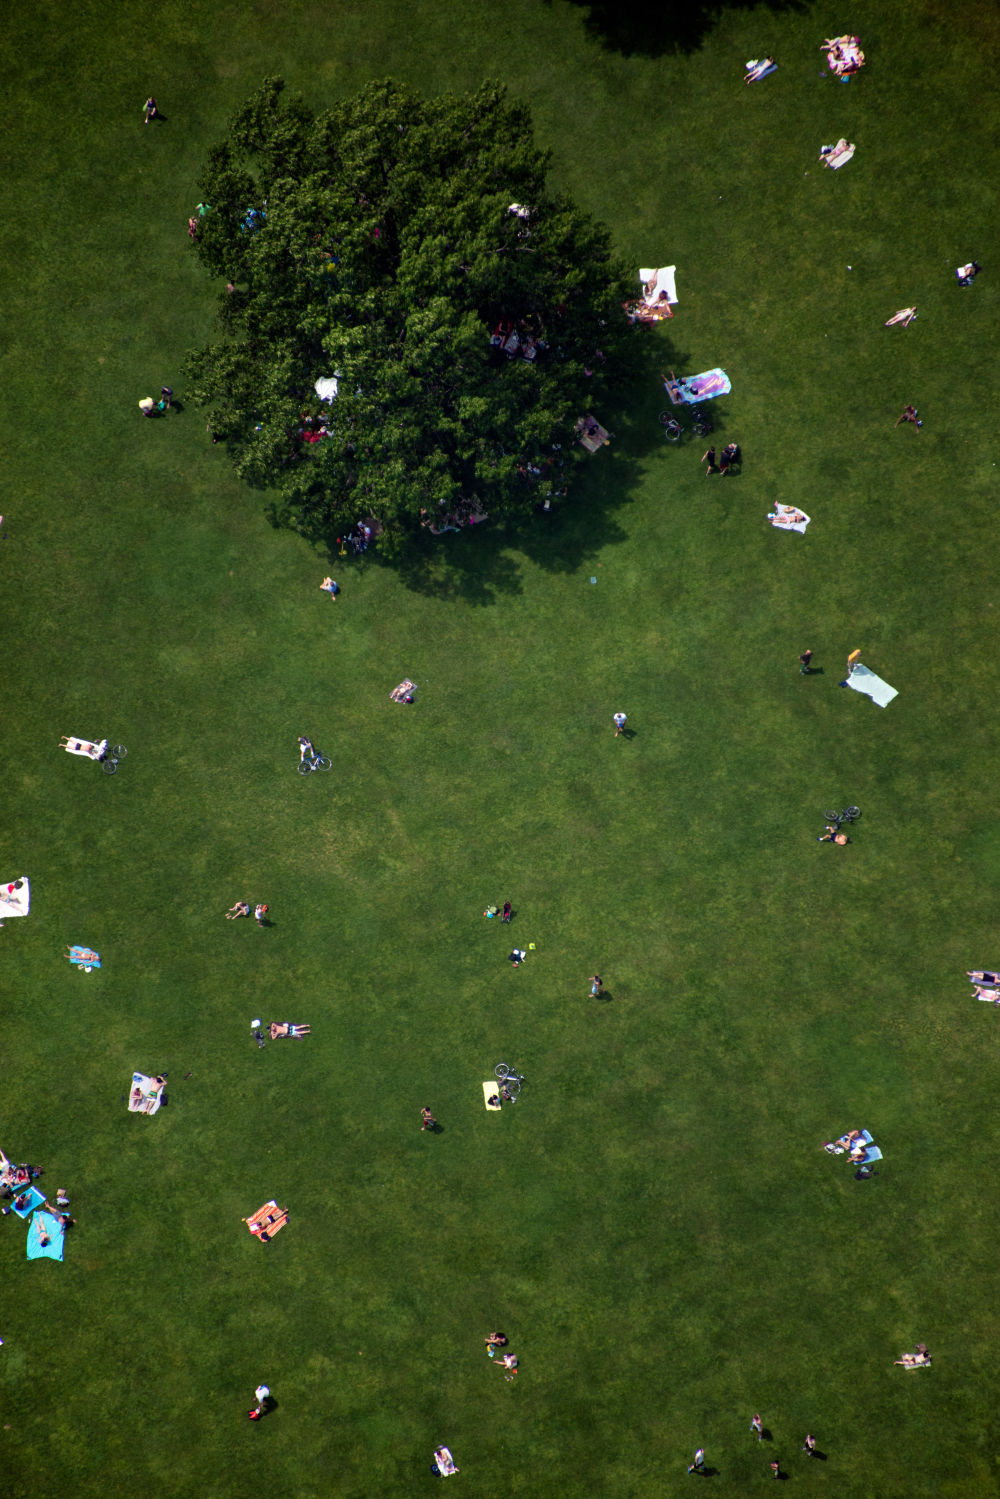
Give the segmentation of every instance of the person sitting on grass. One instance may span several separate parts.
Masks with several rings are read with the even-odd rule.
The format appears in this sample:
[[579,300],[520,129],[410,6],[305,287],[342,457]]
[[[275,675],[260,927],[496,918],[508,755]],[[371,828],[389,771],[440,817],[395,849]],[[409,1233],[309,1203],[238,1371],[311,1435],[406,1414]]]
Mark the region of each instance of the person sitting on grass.
[[241,901],[237,901],[225,914],[227,919],[236,919],[250,916],[250,908],[247,902]]
[[496,1348],[505,1347],[508,1341],[507,1337],[501,1332],[493,1332],[485,1337],[485,1343],[488,1348]]
[[916,426],[918,429],[922,427],[922,422],[919,420],[917,410],[913,405],[909,404],[904,408],[904,412],[897,419],[893,426],[896,428],[902,423],[910,423]]

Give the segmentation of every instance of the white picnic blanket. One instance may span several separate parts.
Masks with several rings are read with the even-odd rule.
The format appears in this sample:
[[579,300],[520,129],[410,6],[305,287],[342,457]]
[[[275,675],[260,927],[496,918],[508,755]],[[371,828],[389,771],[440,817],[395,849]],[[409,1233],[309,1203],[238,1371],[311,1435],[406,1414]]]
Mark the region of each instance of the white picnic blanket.
[[21,877],[14,881],[4,883],[0,888],[0,922],[9,918],[26,916],[29,912],[30,900],[30,887],[27,877]]
[[[768,514],[768,519],[772,527],[782,530],[793,530],[804,534],[811,518],[796,507],[778,504],[774,512]],[[797,513],[803,515],[803,520],[794,522],[783,518]]]
[[856,149],[855,143],[849,143],[842,137],[832,149],[821,150],[820,161],[833,170],[838,170],[852,159]]
[[151,1115],[155,1114],[161,1106],[161,1090],[157,1088],[152,1078],[137,1072],[133,1074],[132,1086],[130,1090],[128,1107],[129,1111]]
[[67,736],[67,743],[62,747],[69,753],[90,758],[94,760],[99,760],[103,752],[107,747],[107,740],[96,742],[88,741],[76,736]]
[[[499,1092],[500,1085],[495,1078],[483,1082],[484,1105],[488,1111],[499,1111],[501,1107]],[[497,1101],[492,1102],[493,1098]]]
[[847,685],[854,690],[868,696],[876,703],[883,708],[898,695],[898,690],[894,689],[882,679],[859,662],[854,667],[847,679]]
[[647,305],[652,306],[659,302],[661,292],[665,291],[668,304],[676,305],[678,301],[676,293],[675,278],[676,266],[670,266],[661,268],[640,268],[638,273],[643,286],[643,298]]

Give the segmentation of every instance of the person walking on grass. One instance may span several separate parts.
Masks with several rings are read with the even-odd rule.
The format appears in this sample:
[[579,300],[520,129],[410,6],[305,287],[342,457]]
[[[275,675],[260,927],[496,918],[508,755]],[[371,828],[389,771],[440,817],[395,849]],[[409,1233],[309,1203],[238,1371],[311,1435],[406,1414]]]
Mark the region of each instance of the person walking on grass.
[[810,674],[810,665],[813,654],[812,650],[808,649],[798,657],[800,668],[800,674],[806,675]]
[[807,1434],[801,1450],[811,1457],[816,1457],[816,1443],[815,1439],[812,1435]]
[[692,1464],[687,1467],[687,1474],[697,1473],[704,1474],[705,1464],[705,1453],[704,1449],[700,1448],[696,1450]]
[[144,107],[144,124],[148,124],[151,119],[155,119],[159,117],[157,105],[154,96],[149,96],[145,102]]
[[700,462],[706,463],[706,476],[710,475],[717,469],[716,450],[713,443],[702,456]]
[[627,715],[622,712],[618,712],[613,715],[613,721],[615,725],[614,737],[619,737],[623,732],[627,719]]
[[429,1108],[425,1106],[421,1110],[421,1117],[422,1119],[421,1130],[435,1132],[437,1127],[437,1122]]
[[756,1436],[759,1443],[764,1441],[763,1423],[760,1413],[753,1415],[750,1425],[750,1429]]
[[265,923],[264,919],[269,910],[269,906],[263,903],[259,903],[255,906],[254,917],[258,925],[263,927]]
[[776,1479],[780,1479],[782,1476],[779,1462],[776,1460],[770,1463],[771,1476]]
[[600,996],[603,989],[603,983],[600,975],[595,973],[590,980],[590,996],[595,998]]

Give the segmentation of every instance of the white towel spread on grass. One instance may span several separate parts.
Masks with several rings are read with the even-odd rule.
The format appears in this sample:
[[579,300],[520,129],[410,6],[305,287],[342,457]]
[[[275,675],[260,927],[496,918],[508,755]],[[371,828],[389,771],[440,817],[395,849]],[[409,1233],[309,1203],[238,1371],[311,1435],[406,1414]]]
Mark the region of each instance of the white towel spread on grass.
[[897,696],[899,692],[859,662],[854,667],[847,680],[847,685],[856,691],[868,696],[876,703],[883,708]]
[[659,301],[661,292],[665,291],[668,304],[676,305],[678,301],[675,282],[676,266],[669,266],[661,268],[639,268],[639,277],[643,284],[643,293],[646,304],[652,306]]
[[794,530],[804,534],[811,518],[801,511],[797,512],[803,516],[802,521],[796,522],[785,521],[780,518],[784,515],[796,514],[796,507],[777,505],[775,512],[769,514],[768,518],[772,527],[781,530]]
[[26,876],[15,881],[5,882],[0,888],[0,921],[15,917],[22,917],[28,914],[30,906],[30,887]]

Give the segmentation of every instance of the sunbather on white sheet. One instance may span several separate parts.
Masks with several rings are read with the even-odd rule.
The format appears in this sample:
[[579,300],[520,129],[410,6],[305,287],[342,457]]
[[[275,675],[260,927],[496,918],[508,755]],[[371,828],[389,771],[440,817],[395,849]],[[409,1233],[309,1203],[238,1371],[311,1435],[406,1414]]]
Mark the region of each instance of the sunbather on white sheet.
[[996,988],[990,988],[979,985],[974,985],[976,996],[978,1000],[986,1002],[992,1002],[996,1005],[1000,1005],[1000,989]]
[[856,148],[854,144],[847,142],[846,138],[841,138],[834,146],[821,146],[820,160],[827,166],[835,170],[839,169],[852,158]]
[[916,304],[902,309],[896,312],[890,319],[886,320],[884,326],[890,326],[901,323],[904,327],[909,325],[916,315]]

